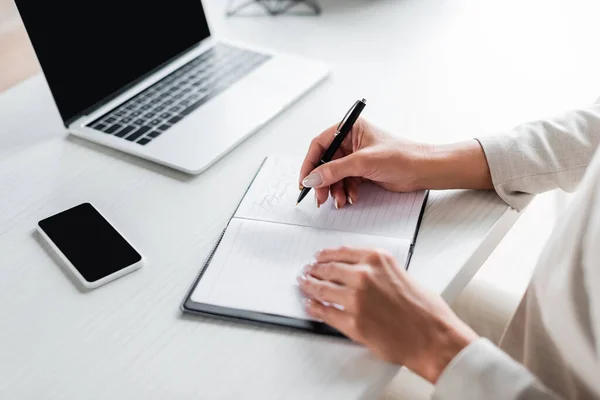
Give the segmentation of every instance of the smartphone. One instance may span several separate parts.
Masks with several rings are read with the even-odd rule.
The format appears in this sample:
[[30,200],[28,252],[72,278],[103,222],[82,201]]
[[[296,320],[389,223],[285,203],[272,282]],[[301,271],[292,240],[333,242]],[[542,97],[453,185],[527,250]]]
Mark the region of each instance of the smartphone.
[[66,266],[73,274],[76,279],[88,289],[93,289],[140,268],[144,262],[144,258],[100,213],[91,203],[84,203],[39,221],[37,229],[39,233]]

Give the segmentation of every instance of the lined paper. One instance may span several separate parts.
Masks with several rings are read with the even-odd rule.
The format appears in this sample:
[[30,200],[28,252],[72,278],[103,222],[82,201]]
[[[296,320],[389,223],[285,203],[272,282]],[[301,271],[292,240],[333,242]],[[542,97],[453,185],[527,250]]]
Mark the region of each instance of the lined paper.
[[295,204],[299,193],[298,181],[301,159],[294,157],[268,157],[234,216],[241,218],[289,224],[383,236],[400,237],[410,239],[414,236],[425,197],[425,192],[393,193],[371,183],[362,183],[359,188],[359,201],[354,205],[349,205],[337,211],[331,198],[317,209],[312,192],[297,206]]
[[191,299],[196,302],[232,308],[304,319],[310,319],[303,310],[302,297],[296,283],[296,278],[304,265],[312,261],[312,257],[319,249],[344,245],[381,248],[386,249],[396,256],[400,265],[404,265],[410,244],[407,240],[388,237],[380,237],[363,234],[326,230],[309,227],[280,224],[233,218],[230,223],[223,238],[206,270],[192,294]]

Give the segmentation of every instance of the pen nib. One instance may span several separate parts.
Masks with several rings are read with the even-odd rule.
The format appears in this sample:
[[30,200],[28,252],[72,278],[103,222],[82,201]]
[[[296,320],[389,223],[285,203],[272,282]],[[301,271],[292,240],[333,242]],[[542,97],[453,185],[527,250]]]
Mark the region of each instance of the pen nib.
[[296,204],[296,207],[299,203],[298,201]]

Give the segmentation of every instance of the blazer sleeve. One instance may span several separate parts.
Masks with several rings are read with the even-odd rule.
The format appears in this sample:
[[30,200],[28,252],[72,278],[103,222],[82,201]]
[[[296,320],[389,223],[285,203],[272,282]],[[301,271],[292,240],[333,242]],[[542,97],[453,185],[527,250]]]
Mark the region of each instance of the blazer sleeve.
[[531,373],[524,367],[498,348],[485,338],[480,338],[473,342],[459,353],[444,370],[436,383],[432,400],[537,400],[559,400],[560,398],[546,387]]
[[518,126],[508,133],[477,138],[486,156],[495,190],[504,201],[517,210],[522,210],[531,200],[535,194],[558,188],[569,192],[575,190],[593,156],[600,141],[600,98],[595,104],[587,108],[574,110],[552,119],[529,122]]

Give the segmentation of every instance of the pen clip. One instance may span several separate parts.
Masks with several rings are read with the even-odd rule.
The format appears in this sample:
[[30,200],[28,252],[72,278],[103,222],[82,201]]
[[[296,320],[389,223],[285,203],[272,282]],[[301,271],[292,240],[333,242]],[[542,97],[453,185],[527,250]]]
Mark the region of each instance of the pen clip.
[[337,136],[339,134],[342,127],[348,117],[354,109],[359,102],[360,101],[356,101],[350,108],[345,115],[338,125],[336,132],[333,136]]

